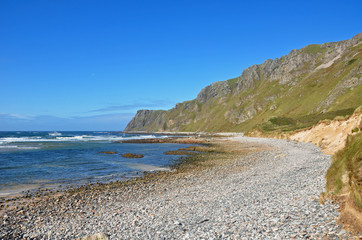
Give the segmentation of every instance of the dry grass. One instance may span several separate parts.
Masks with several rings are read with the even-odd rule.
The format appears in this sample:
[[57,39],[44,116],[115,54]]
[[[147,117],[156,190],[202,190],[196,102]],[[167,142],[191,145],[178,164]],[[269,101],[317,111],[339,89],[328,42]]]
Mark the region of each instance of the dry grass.
[[341,222],[357,231],[362,232],[362,133],[358,133],[347,138],[346,147],[335,155],[331,166],[326,175],[327,181],[327,190],[331,197],[341,202]]

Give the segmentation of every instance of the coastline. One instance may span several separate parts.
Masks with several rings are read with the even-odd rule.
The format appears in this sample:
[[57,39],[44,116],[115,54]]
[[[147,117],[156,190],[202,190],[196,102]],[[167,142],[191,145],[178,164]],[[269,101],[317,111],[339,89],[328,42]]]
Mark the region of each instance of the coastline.
[[[39,196],[63,193],[69,191],[77,191],[77,189],[82,189],[98,185],[105,185],[117,183],[122,183],[122,184],[140,179],[147,175],[147,177],[153,176],[161,173],[162,172],[172,172],[184,161],[184,155],[180,154],[175,154],[179,156],[179,161],[176,161],[174,164],[167,167],[151,167],[148,165],[136,164],[138,165],[142,165],[139,173],[131,177],[127,177],[121,180],[106,182],[81,183],[77,184],[65,185],[54,183],[46,185],[38,184],[19,185],[7,190],[10,194],[4,194],[0,197],[0,201],[3,202],[11,201],[26,198],[39,197]],[[129,140],[113,141],[116,143],[127,143],[144,144],[165,143],[186,144],[207,145],[211,143],[215,144],[219,141],[214,137],[216,136],[218,140],[220,137],[216,135],[212,135],[213,139],[210,139],[210,134],[191,134],[186,135],[182,133],[172,133],[164,135],[172,135],[176,137],[162,138],[134,139]],[[161,135],[157,133],[148,133],[152,135],[156,134]],[[200,154],[200,151],[193,151],[196,153]],[[136,134],[144,134],[144,132]]]
[[[79,238],[101,232],[114,238],[124,238],[141,235],[147,239],[164,237],[171,238],[187,237],[192,239],[209,236],[228,238],[228,231],[233,237],[288,236],[307,236],[308,234],[312,237],[333,236],[339,235],[340,227],[332,218],[333,230],[324,230],[315,224],[313,231],[307,228],[303,231],[293,232],[285,232],[277,222],[288,221],[281,218],[274,224],[262,219],[271,217],[279,219],[280,213],[258,216],[253,216],[247,221],[247,212],[253,210],[257,212],[262,203],[269,208],[269,201],[274,202],[273,198],[282,199],[289,194],[281,183],[276,182],[274,188],[281,187],[275,194],[267,185],[277,177],[276,172],[281,171],[282,174],[301,174],[299,169],[308,168],[311,160],[303,158],[307,165],[298,167],[293,157],[293,164],[282,169],[278,164],[291,164],[286,149],[293,155],[300,148],[310,151],[309,156],[319,155],[314,161],[323,161],[323,168],[327,167],[330,160],[328,156],[320,154],[316,147],[302,143],[234,136],[226,138],[207,139],[208,151],[184,158],[169,172],[145,173],[143,177],[128,181],[84,186],[61,193],[35,197],[13,205],[0,214],[6,224],[0,225],[4,235],[0,237],[5,238],[10,236],[61,239]],[[300,199],[294,200],[297,196],[293,196],[293,201],[304,203],[300,210],[307,214],[308,222],[314,214],[312,210],[326,212],[333,217],[337,217],[336,206],[328,203],[320,206],[314,187],[318,186],[317,192],[324,188],[324,178],[323,171],[327,170],[321,168],[322,172],[318,172],[317,185],[312,185],[312,195],[303,196],[300,192]],[[259,226],[259,232],[252,232],[252,226]],[[296,182],[298,191],[305,188]],[[98,226],[94,221],[103,222],[105,226]],[[311,206],[305,206],[304,201],[311,201]],[[293,181],[284,177],[280,181]],[[265,186],[266,196],[261,191]],[[300,211],[295,206],[291,211]],[[290,221],[298,216],[289,216]],[[260,225],[260,220],[265,221],[265,225]],[[314,168],[309,173],[316,174]],[[285,168],[291,172],[284,172]],[[260,174],[264,171],[265,175]]]
[[[170,169],[168,165],[162,166],[148,164],[140,164],[143,162],[130,160],[131,161],[124,161],[123,166],[135,169],[134,172],[121,174],[117,177],[111,178],[104,177],[104,179],[100,179],[97,177],[93,179],[79,179],[76,181],[73,180],[67,181],[67,179],[60,179],[62,180],[57,182],[52,179],[42,179],[36,180],[30,183],[23,183],[15,185],[10,184],[0,190],[0,200],[4,201],[8,199],[20,198],[25,196],[27,197],[39,195],[50,194],[54,192],[64,191],[68,189],[77,188],[84,185],[110,182],[111,181],[128,181],[126,180],[140,177],[144,172],[163,171],[169,171]],[[204,142],[205,137],[201,138],[193,136],[187,136],[176,133],[169,138],[165,138],[161,137],[157,138],[146,138],[152,141],[143,140],[142,138],[129,140],[129,143],[173,143],[181,145],[186,144],[198,144]],[[113,141],[116,150],[118,144],[124,141],[114,140]],[[128,151],[126,147],[122,152],[133,151],[131,146]],[[101,151],[99,152],[94,152],[94,154],[104,153]],[[163,155],[163,151],[159,150],[160,155]],[[155,135],[153,132],[149,135]],[[128,140],[123,142],[128,143]]]

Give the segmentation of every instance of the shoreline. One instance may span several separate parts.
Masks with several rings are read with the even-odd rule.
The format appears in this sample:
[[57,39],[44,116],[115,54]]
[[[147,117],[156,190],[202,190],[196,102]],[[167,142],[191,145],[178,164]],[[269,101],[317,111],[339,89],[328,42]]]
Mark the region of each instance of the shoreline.
[[[145,175],[152,173],[166,172],[173,171],[174,166],[177,165],[178,159],[175,163],[166,167],[155,167],[151,168],[147,165],[137,164],[142,165],[139,171],[135,174],[125,176],[118,180],[99,182],[98,181],[90,182],[68,183],[70,184],[54,183],[24,184],[5,189],[0,191],[0,203],[25,198],[29,198],[39,196],[63,193],[67,191],[71,191],[89,186],[98,185],[104,185],[111,184],[114,182],[126,182],[141,178]],[[113,141],[116,143],[128,143],[143,144],[150,143],[148,144],[160,143],[191,144],[204,145],[210,143],[210,134],[202,135],[191,134],[183,137],[156,138],[140,139],[125,140]],[[174,133],[173,136],[182,136],[182,134]],[[184,157],[182,154],[177,154],[180,159]],[[157,133],[149,133],[151,136]],[[132,162],[126,165],[133,165]],[[0,211],[4,208],[0,206]],[[193,151],[198,154],[201,152]]]
[[[78,183],[57,183],[51,182],[47,183],[46,181],[42,183],[24,184],[15,186],[0,190],[0,201],[5,202],[12,199],[27,198],[34,196],[40,196],[45,194],[49,194],[63,192],[72,189],[76,189],[88,185],[101,184],[105,184],[116,181],[122,182],[142,177],[144,173],[148,172],[171,171],[172,165],[163,168],[159,167],[148,167],[145,165],[143,165],[136,174],[126,175],[122,177],[117,180],[93,181],[87,181],[85,180]],[[157,138],[140,139],[124,140],[112,141],[115,143],[141,143],[139,144],[148,143],[164,143],[187,144],[206,144],[209,138],[209,134],[200,136],[201,135],[183,135],[183,137],[175,137],[178,136],[182,136],[182,134],[176,133],[172,134],[173,137],[165,138]],[[157,133],[149,133],[151,136]],[[132,166],[132,162],[125,165],[129,165]]]
[[[61,199],[76,195],[101,194],[105,191],[114,190],[125,191],[125,189],[133,188],[138,185],[146,185],[159,182],[160,181],[167,181],[166,179],[172,178],[176,175],[181,174],[181,175],[200,170],[200,166],[197,166],[200,160],[199,155],[207,155],[214,154],[218,155],[229,154],[230,158],[230,153],[220,151],[220,149],[215,153],[214,147],[230,140],[223,140],[219,137],[210,139],[209,137],[202,136],[198,136],[196,141],[193,137],[190,142],[200,145],[209,145],[210,151],[197,152],[196,155],[180,156],[179,160],[169,167],[169,170],[150,171],[146,171],[137,176],[128,179],[103,183],[98,182],[89,184],[73,185],[63,188],[56,187],[52,188],[43,188],[33,191],[24,191],[15,195],[0,197],[0,219],[3,217],[8,218],[9,215],[17,213],[19,209],[24,209],[29,203],[33,203],[37,204],[41,202],[46,202],[52,199],[57,201],[61,201]],[[176,137],[164,142],[167,143],[173,143],[190,144],[189,138],[185,139],[184,137],[178,138]],[[126,140],[135,143],[153,143],[145,139],[140,139],[133,142],[135,140]],[[232,151],[232,156],[235,156],[236,151]],[[248,150],[242,149],[242,154]]]
[[[143,235],[146,239],[167,237],[172,239],[188,237],[192,239],[206,237],[217,233],[226,238],[229,231],[234,236],[253,238],[272,236],[293,236],[293,231],[281,231],[282,227],[269,222],[270,216],[257,210],[264,205],[268,208],[284,203],[290,192],[285,192],[283,181],[292,182],[292,192],[298,192],[294,198],[287,201],[292,206],[297,202],[300,206],[292,207],[293,211],[302,211],[308,218],[294,221],[311,221],[311,216],[327,220],[323,217],[310,215],[315,208],[332,216],[337,217],[335,204],[320,205],[313,185],[306,197],[298,191],[305,191],[303,185],[299,185],[300,180],[282,176],[292,171],[294,178],[306,178],[305,174],[296,168],[300,161],[294,162],[301,151],[307,151],[307,156],[302,156],[306,168],[317,167],[310,164],[310,157],[318,153],[318,158],[312,161],[324,168],[329,164],[329,156],[319,155],[317,148],[308,144],[275,140],[238,137],[231,137],[208,142],[209,151],[183,158],[172,172],[147,173],[142,177],[130,181],[85,186],[58,194],[29,199],[24,203],[19,202],[0,217],[6,216],[7,225],[1,225],[3,232],[9,236],[28,237],[60,239],[79,238],[101,232],[114,238],[124,238]],[[310,237],[335,236],[340,232],[340,226],[331,218],[333,229],[326,232],[316,224],[312,229],[306,228],[307,235],[299,231],[294,233],[294,237],[311,235]],[[261,226],[258,221],[263,218],[266,224],[261,233],[253,233],[244,222],[245,217],[251,217],[247,222],[252,226]],[[306,181],[315,181],[319,189],[323,188],[324,175]],[[225,224],[239,227],[223,231]],[[278,212],[271,215],[284,223]],[[298,214],[293,214],[288,219],[299,219]],[[102,227],[97,226],[94,221],[103,222]],[[311,169],[308,174],[316,174],[315,170]],[[262,194],[273,194],[266,198]],[[300,200],[294,200],[299,194]],[[272,183],[274,187],[267,186]],[[284,167],[280,169],[282,162]],[[279,209],[285,210],[285,206]]]

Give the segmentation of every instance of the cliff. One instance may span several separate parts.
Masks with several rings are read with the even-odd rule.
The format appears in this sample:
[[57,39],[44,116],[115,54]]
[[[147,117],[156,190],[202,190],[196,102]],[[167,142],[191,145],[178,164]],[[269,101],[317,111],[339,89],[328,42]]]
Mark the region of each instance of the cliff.
[[332,118],[339,114],[351,114],[353,110],[362,104],[362,88],[361,84],[362,62],[362,46],[361,42],[362,32],[351,39],[343,41],[309,45],[299,50],[292,50],[289,54],[273,60],[269,59],[261,64],[246,68],[239,77],[225,81],[216,82],[202,89],[196,99],[177,104],[174,108],[167,111],[158,111],[140,110],[128,125],[124,131],[241,131],[245,132],[257,128],[265,131],[298,129],[315,124],[319,119]]
[[154,129],[163,129],[165,123],[166,111],[162,110],[138,110],[134,118],[128,124],[125,130],[126,131],[135,131],[133,130],[142,131],[151,131]]

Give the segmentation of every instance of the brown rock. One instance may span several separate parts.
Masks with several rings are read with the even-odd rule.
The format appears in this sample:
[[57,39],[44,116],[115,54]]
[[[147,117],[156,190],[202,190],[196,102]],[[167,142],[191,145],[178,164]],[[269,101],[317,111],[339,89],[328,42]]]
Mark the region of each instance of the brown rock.
[[101,151],[98,153],[109,154],[116,154],[116,152],[112,151]]
[[177,149],[180,151],[196,151],[196,146],[190,146],[190,147]]
[[145,156],[141,154],[137,154],[127,153],[125,154],[123,154],[122,157],[129,158],[142,158]]
[[164,153],[167,155],[190,155],[195,154],[194,152],[184,151],[168,151]]

